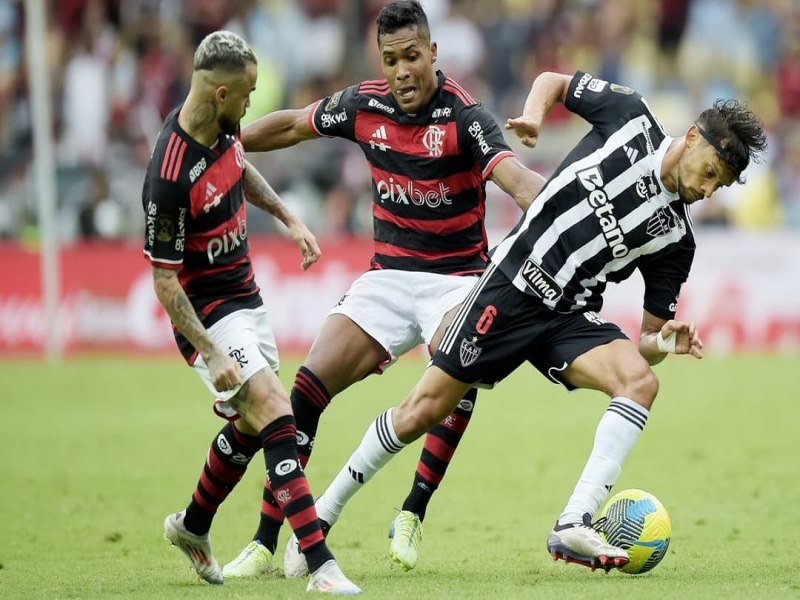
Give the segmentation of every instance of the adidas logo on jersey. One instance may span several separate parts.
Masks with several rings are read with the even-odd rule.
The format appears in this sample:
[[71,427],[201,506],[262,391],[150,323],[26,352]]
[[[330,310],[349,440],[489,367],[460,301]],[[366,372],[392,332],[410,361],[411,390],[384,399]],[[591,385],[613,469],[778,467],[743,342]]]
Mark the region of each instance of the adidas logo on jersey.
[[373,133],[369,142],[370,146],[373,150],[377,148],[378,149],[385,152],[386,150],[391,149],[391,146],[385,143],[385,140],[387,140],[387,135],[386,130],[384,125],[380,125]]
[[631,164],[635,163],[639,153],[637,149],[624,145],[623,149],[627,156]]
[[221,193],[215,195],[217,188],[210,181],[206,183],[206,191],[205,195],[206,203],[203,207],[203,211],[207,214],[213,208],[220,205],[223,194]]

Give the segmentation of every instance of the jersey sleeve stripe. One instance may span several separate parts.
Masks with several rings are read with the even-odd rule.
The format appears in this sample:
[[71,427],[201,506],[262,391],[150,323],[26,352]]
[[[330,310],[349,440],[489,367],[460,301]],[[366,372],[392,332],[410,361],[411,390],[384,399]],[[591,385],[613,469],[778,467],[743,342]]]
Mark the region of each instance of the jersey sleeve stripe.
[[373,93],[384,94],[389,92],[389,86],[387,80],[369,80],[361,83],[358,89],[358,93]]
[[510,151],[502,151],[492,158],[487,166],[483,170],[481,175],[484,180],[488,178],[498,163],[505,158],[514,157],[514,153]]
[[174,260],[164,259],[153,257],[149,250],[144,250],[143,252],[145,256],[153,265],[174,270],[179,268],[183,261],[182,259],[178,260]]
[[477,206],[462,214],[447,218],[441,219],[413,219],[400,217],[373,203],[373,216],[380,220],[392,223],[405,229],[416,230],[442,235],[449,234],[468,228],[481,220],[483,211]]
[[174,146],[177,136],[173,131],[170,136],[162,163],[161,168],[160,175],[162,179],[166,179],[166,174],[168,170],[168,165],[170,161],[173,146]]
[[483,248],[485,243],[482,239],[479,243],[472,246],[448,252],[439,250],[424,251],[405,248],[382,242],[376,241],[374,247],[376,253],[392,257],[412,257],[432,260],[452,257],[473,256],[478,254]]
[[457,96],[464,104],[469,106],[477,103],[468,92],[459,84],[450,78],[446,78],[443,87],[445,90]]
[[179,147],[175,164],[169,177],[170,181],[177,181],[183,157],[186,149],[188,145],[184,140],[179,140]]
[[309,112],[308,119],[308,123],[309,127],[318,137],[322,137],[323,135],[316,126],[314,118],[322,100],[317,100]]

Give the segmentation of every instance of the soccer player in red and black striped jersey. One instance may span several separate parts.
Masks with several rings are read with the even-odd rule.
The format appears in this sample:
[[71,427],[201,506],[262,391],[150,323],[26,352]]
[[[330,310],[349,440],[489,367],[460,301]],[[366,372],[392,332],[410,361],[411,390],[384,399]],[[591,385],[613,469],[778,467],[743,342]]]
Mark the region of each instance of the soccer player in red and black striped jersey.
[[[372,180],[374,245],[371,269],[358,278],[326,319],[295,379],[290,399],[297,422],[300,459],[308,461],[321,415],[334,396],[373,372],[380,372],[398,357],[423,343],[435,349],[442,319],[461,302],[487,264],[489,250],[485,230],[486,180],[492,180],[525,210],[541,188],[545,179],[522,165],[512,153],[492,115],[457,82],[435,69],[437,46],[432,42],[427,18],[418,1],[402,0],[385,5],[377,18],[377,38],[384,79],[368,81],[343,89],[302,109],[277,111],[261,118],[243,130],[243,142],[247,151],[268,151],[323,137],[340,137],[358,144],[367,160]],[[414,568],[426,506],[441,480],[472,413],[477,391],[469,390],[456,410],[427,437],[411,491],[395,521],[391,556],[407,569]],[[274,549],[281,518],[265,486],[261,523],[254,539]],[[225,566],[226,575],[250,576],[260,572],[246,549],[238,559]],[[331,524],[338,518],[338,507],[317,505],[320,518]],[[285,561],[286,576],[299,572]],[[353,480],[362,485],[365,481],[356,473]]]
[[191,87],[185,102],[168,116],[158,138],[146,172],[142,199],[146,221],[144,254],[151,261],[156,295],[173,323],[176,341],[184,357],[220,401],[219,410],[241,417],[229,423],[214,437],[199,481],[187,508],[164,519],[165,537],[185,554],[200,577],[210,583],[223,584],[223,575],[211,551],[209,529],[217,509],[241,478],[251,458],[263,448],[267,472],[277,503],[296,533],[312,567],[308,590],[347,594],[361,591],[343,575],[325,542],[307,481],[297,455],[295,423],[287,395],[276,376],[278,355],[269,321],[254,276],[248,248],[245,200],[283,221],[302,253],[304,270],[320,257],[317,241],[302,222],[289,212],[261,175],[245,160],[238,127],[257,79],[256,58],[251,48],[238,35],[220,30],[207,36],[196,49]]
[[[591,124],[591,131],[571,150],[512,232],[492,251],[491,262],[449,326],[429,366],[408,397],[400,405],[381,414],[369,428],[360,445],[317,503],[333,492],[330,502],[342,504],[349,498],[336,490],[348,484],[352,471],[371,477],[406,444],[423,434],[456,406],[463,393],[477,383],[494,384],[527,361],[557,385],[603,391],[611,400],[596,429],[593,447],[578,482],[546,541],[553,558],[607,570],[628,564],[628,552],[605,541],[592,519],[620,475],[622,466],[646,425],[660,383],[652,368],[671,353],[702,358],[703,345],[694,322],[675,318],[679,293],[689,274],[695,250],[689,205],[711,196],[719,187],[744,182],[743,171],[766,150],[767,142],[760,120],[741,102],[722,99],[703,111],[678,139],[668,135],[644,99],[632,89],[580,72],[570,75],[547,72],[536,77],[520,117],[506,121],[526,146],[534,145],[546,114],[558,101]],[[644,281],[643,314],[638,345],[599,315],[607,282],[622,282],[638,270]]]

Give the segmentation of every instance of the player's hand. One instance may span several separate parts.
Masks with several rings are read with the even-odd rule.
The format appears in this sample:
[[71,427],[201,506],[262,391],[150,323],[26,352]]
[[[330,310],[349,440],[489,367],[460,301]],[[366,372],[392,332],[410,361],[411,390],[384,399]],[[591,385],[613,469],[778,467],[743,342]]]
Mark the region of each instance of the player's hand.
[[661,336],[665,339],[674,333],[675,337],[675,354],[689,354],[699,359],[703,359],[703,343],[697,331],[696,324],[692,321],[688,322],[673,320],[669,320],[661,327]]
[[533,148],[537,143],[541,124],[528,117],[520,116],[520,117],[506,119],[505,129],[509,130],[513,129],[523,145]]
[[219,392],[225,392],[235,389],[243,383],[243,378],[241,370],[238,363],[229,356],[221,352],[217,351],[210,356],[205,360],[211,380],[215,388]]
[[321,252],[315,237],[305,225],[299,219],[295,219],[288,227],[288,235],[300,248],[303,258],[301,265],[302,270],[306,270],[320,258]]

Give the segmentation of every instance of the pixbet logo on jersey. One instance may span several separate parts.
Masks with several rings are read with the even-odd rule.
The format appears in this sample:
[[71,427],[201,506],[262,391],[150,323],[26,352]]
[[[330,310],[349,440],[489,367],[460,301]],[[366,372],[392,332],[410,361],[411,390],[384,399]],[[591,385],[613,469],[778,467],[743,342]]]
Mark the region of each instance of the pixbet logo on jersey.
[[423,189],[411,179],[405,187],[391,176],[388,182],[381,180],[375,182],[376,190],[381,201],[402,204],[412,204],[418,206],[426,206],[430,208],[437,208],[442,205],[449,205],[453,202],[447,195],[450,190],[442,181],[438,181],[438,188]]
[[229,230],[225,230],[221,236],[211,238],[207,245],[207,256],[210,264],[214,264],[216,258],[223,254],[227,254],[234,251],[241,246],[243,241],[247,239],[246,220],[239,218],[235,227]]

